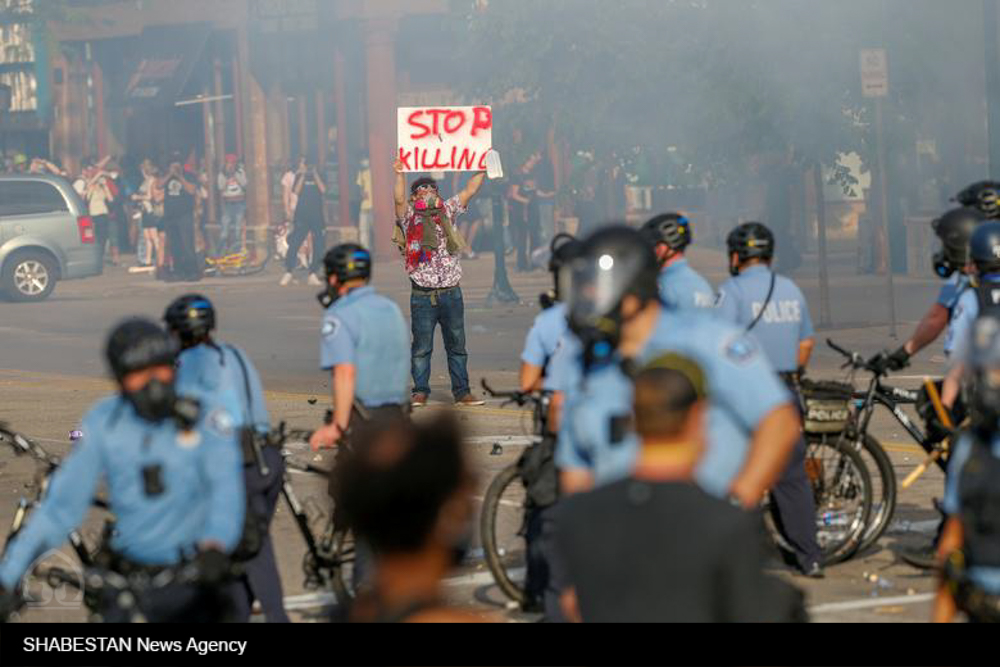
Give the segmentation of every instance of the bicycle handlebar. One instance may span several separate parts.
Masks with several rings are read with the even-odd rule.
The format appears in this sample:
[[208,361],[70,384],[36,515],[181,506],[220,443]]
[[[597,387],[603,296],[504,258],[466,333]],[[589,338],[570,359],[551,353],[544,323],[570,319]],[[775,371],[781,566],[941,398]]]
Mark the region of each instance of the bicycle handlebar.
[[514,402],[519,406],[523,406],[528,403],[539,403],[543,400],[540,392],[524,392],[519,390],[505,391],[498,391],[493,389],[488,383],[486,378],[482,378],[481,383],[482,388],[490,397],[506,399],[509,402]]
[[850,366],[855,369],[864,370],[868,371],[877,375],[886,375],[885,371],[873,367],[869,360],[864,359],[859,352],[849,351],[841,347],[828,338],[826,341],[829,347],[848,359],[845,366]]

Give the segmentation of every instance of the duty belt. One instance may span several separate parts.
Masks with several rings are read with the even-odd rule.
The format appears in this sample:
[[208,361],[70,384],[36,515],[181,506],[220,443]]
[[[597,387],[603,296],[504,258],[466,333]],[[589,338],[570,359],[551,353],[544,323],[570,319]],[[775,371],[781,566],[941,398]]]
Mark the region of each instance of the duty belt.
[[438,305],[437,299],[438,295],[450,292],[459,289],[459,285],[443,288],[427,288],[420,286],[411,279],[412,291],[424,295],[429,295],[431,299],[431,303],[434,307]]
[[967,575],[964,556],[960,550],[950,556],[945,562],[943,574],[957,607],[979,622],[1000,622],[1000,595],[989,594],[969,579]]

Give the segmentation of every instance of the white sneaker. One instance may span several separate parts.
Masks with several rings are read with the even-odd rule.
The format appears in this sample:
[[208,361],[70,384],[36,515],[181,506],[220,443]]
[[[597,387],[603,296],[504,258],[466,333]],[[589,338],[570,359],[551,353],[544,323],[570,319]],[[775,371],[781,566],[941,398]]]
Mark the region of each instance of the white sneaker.
[[293,282],[294,278],[293,273],[286,272],[282,277],[279,283],[280,286],[284,287],[289,285]]
[[316,286],[322,286],[323,284],[321,280],[314,273],[310,273],[307,281],[309,285]]

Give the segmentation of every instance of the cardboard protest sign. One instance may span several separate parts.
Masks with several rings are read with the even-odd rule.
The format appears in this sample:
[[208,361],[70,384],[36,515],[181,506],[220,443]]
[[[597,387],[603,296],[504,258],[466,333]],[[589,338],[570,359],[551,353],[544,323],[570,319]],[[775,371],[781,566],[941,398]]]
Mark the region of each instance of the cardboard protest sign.
[[463,107],[402,107],[397,109],[397,126],[398,156],[407,172],[485,171],[487,167],[486,157],[492,146],[492,112],[489,106],[467,106]]

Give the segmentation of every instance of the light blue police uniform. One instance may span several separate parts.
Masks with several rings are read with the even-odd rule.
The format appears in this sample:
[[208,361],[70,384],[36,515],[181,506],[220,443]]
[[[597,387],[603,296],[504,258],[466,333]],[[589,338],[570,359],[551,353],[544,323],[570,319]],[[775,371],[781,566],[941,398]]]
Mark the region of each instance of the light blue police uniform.
[[538,314],[526,337],[521,359],[524,363],[539,367],[544,369],[548,367],[559,346],[560,340],[568,330],[567,311],[565,304],[558,303]]
[[[231,415],[237,425],[242,426],[249,422],[258,433],[267,433],[271,427],[263,389],[258,372],[245,353],[235,346],[224,344],[209,345],[204,343],[184,350],[179,356],[175,382],[178,394],[193,397],[205,403],[213,402]],[[249,385],[249,397],[246,391]]]
[[[949,359],[950,366],[965,362],[971,346],[973,329],[980,312],[979,290],[970,286],[960,296],[951,313],[951,317],[945,339],[945,352]],[[981,277],[985,286],[978,289],[995,289],[1000,288],[1000,274],[991,274]]]
[[[707,448],[696,472],[696,480],[704,490],[719,497],[726,496],[731,483],[745,462],[751,434],[766,415],[790,401],[790,397],[757,345],[739,329],[717,320],[709,311],[680,313],[664,309],[647,345],[637,360],[638,367],[665,352],[674,352],[691,358],[702,368],[707,380],[710,404],[707,416]],[[581,343],[571,335],[564,349],[558,353],[555,384],[567,388],[564,412],[557,445],[556,464],[561,469],[584,468],[592,470],[597,486],[612,482],[631,474],[640,442],[634,433],[625,432],[619,442],[612,442],[612,423],[632,412],[633,386],[617,361],[604,363],[583,376]]]
[[[954,331],[955,324],[963,309],[961,305],[964,296],[968,304],[968,295],[975,299],[974,291],[971,287],[969,276],[957,272],[948,279],[939,292],[936,303],[947,309],[948,313],[948,321],[943,340],[944,352],[946,356],[952,355],[956,342],[959,338]],[[974,322],[975,315],[971,318]]]
[[325,313],[322,324],[320,353],[322,370],[328,370],[342,363],[356,366],[355,396],[364,406],[372,408],[390,405],[405,405],[408,401],[408,386],[410,370],[410,335],[405,321],[397,305],[389,299],[376,293],[373,286],[368,285],[352,290],[332,304]]
[[[720,285],[716,311],[720,318],[745,330],[763,309],[763,314],[750,332],[750,336],[760,345],[774,369],[779,372],[794,372],[798,366],[798,343],[815,335],[807,302],[798,286],[788,278],[775,274],[765,265],[753,265]],[[770,287],[774,275],[774,288],[770,301],[764,306]]]
[[[950,516],[957,516],[960,511],[960,491],[961,473],[971,454],[974,444],[969,434],[963,433],[959,438],[949,460],[943,504],[943,511]],[[975,567],[969,566],[967,573],[971,580],[987,592],[995,595],[1000,594],[1000,568],[986,567]],[[990,444],[990,452],[995,458],[1000,458],[1000,435],[994,435]]]
[[[168,567],[194,555],[198,544],[204,541],[218,542],[227,552],[236,547],[242,533],[245,507],[242,457],[231,418],[223,408],[206,408],[192,432],[182,433],[172,419],[157,424],[140,418],[124,398],[115,395],[98,402],[86,415],[81,423],[84,435],[56,471],[43,501],[11,543],[0,565],[0,585],[11,590],[39,555],[62,544],[84,518],[101,480],[106,483],[111,511],[116,519],[116,529],[110,545],[114,551],[139,564]],[[163,492],[154,496],[146,495],[142,469],[159,465]]]
[[667,307],[676,310],[688,310],[696,308],[713,308],[715,301],[715,295],[708,281],[690,266],[686,258],[680,258],[662,269],[658,278],[659,293],[662,300]]

